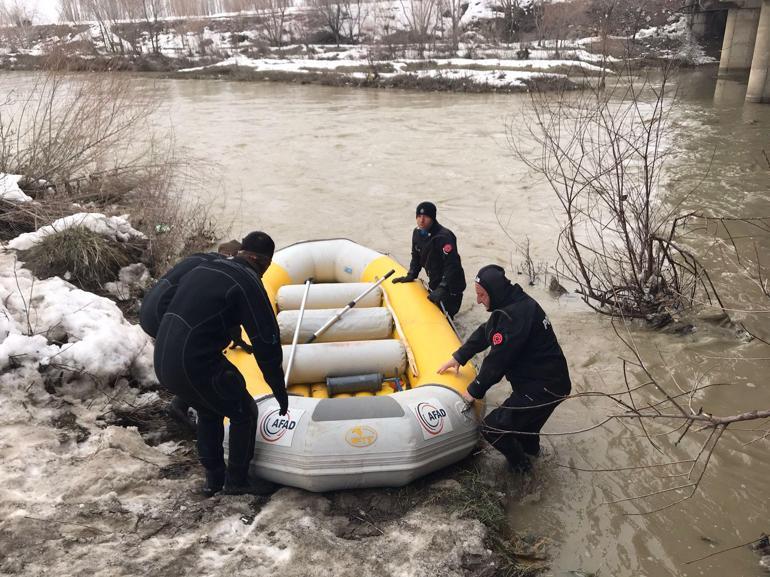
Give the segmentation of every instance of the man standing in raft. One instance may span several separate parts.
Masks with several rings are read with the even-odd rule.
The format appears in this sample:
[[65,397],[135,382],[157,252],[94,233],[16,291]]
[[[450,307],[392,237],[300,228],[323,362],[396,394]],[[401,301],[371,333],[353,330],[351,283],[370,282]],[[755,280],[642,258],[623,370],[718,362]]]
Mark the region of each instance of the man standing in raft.
[[412,256],[407,276],[395,278],[392,283],[412,282],[417,278],[421,269],[425,268],[429,281],[429,292],[428,299],[446,312],[452,319],[459,310],[466,284],[454,232],[439,224],[436,218],[437,208],[432,202],[421,202],[416,208],[416,220],[417,226],[413,232],[412,241]]
[[505,376],[512,386],[512,394],[502,405],[489,413],[483,420],[481,431],[486,440],[504,455],[514,470],[528,470],[531,466],[528,456],[537,456],[540,450],[538,433],[560,401],[570,393],[571,387],[567,363],[549,320],[538,303],[524,292],[518,284],[511,284],[503,269],[495,264],[481,268],[475,280],[477,299],[491,314],[486,323],[481,324],[447,362],[438,369],[439,374],[466,364],[473,356],[491,347],[489,354],[484,358],[478,376],[469,386],[464,396],[468,402],[483,398],[488,390]]
[[[242,325],[246,330],[256,360],[279,405],[281,416],[288,411],[288,396],[285,388],[279,330],[272,306],[260,279],[270,264],[274,250],[273,240],[264,232],[252,232],[243,239],[242,247],[233,259],[216,259],[203,262],[182,276],[175,293],[162,318],[156,341],[154,360],[156,373],[161,384],[195,408],[198,413],[197,444],[200,461],[206,471],[206,483],[203,489],[204,495],[210,496],[224,489],[225,494],[264,493],[274,489],[271,483],[249,480],[248,471],[254,452],[258,412],[256,403],[247,390],[244,378],[222,353],[231,341],[232,333]],[[229,457],[225,467],[223,444],[225,416],[230,420]]]

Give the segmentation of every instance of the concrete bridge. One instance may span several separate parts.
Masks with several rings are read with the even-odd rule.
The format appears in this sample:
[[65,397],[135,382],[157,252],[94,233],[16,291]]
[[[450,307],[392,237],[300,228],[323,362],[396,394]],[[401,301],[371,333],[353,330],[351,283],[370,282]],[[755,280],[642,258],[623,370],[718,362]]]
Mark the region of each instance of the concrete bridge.
[[728,11],[718,75],[723,76],[749,73],[746,101],[770,103],[770,0],[735,0],[731,1],[713,0],[699,0],[701,10],[727,9]]

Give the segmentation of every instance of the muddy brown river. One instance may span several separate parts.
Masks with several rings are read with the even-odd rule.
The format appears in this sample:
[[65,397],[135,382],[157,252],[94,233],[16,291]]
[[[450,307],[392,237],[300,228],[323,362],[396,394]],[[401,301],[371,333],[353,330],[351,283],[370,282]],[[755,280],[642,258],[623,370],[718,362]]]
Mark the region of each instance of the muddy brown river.
[[[456,232],[468,281],[482,265],[496,263],[507,267],[514,279],[521,259],[497,220],[505,222],[508,234],[521,241],[529,237],[536,262],[554,263],[559,207],[551,191],[513,156],[506,141],[506,127],[527,103],[527,95],[471,95],[342,89],[281,84],[204,81],[161,81],[156,84],[167,100],[155,123],[173,128],[177,141],[203,162],[199,165],[213,213],[232,226],[233,237],[256,228],[270,232],[279,246],[305,239],[347,237],[395,256],[406,265],[415,204],[430,199],[438,205],[438,219]],[[762,576],[756,555],[744,547],[691,564],[687,562],[754,539],[770,529],[770,464],[768,439],[749,443],[767,423],[746,423],[720,440],[698,492],[689,500],[655,514],[637,514],[678,499],[678,493],[610,505],[605,503],[686,482],[685,468],[620,469],[694,457],[707,434],[694,432],[674,448],[673,438],[661,439],[662,454],[653,449],[638,428],[616,424],[576,434],[603,419],[612,409],[604,400],[564,402],[546,426],[545,453],[518,493],[508,496],[511,525],[518,531],[549,538],[552,575],[651,576]],[[770,153],[770,106],[743,103],[744,84],[715,80],[716,68],[686,71],[679,77],[680,99],[674,115],[677,149],[667,172],[668,196],[673,199],[690,185],[698,185],[683,207],[727,216],[770,215],[770,170],[762,149]],[[708,412],[725,415],[770,406],[770,346],[737,338],[733,327],[699,320],[694,333],[682,336],[633,327],[629,333],[652,369],[674,377],[684,386],[700,378],[733,384],[700,392],[695,401]],[[620,357],[629,355],[613,333],[608,320],[587,309],[575,296],[554,298],[541,285],[528,289],[548,312],[570,363],[575,390],[616,391],[623,387]],[[734,273],[729,263],[708,249],[711,237],[694,237],[689,244],[702,252],[725,289],[727,305],[741,311],[770,308],[770,303],[757,300],[752,282]],[[465,335],[485,318],[470,284],[457,321]],[[770,336],[770,319],[767,313],[735,312],[761,334]],[[25,86],[27,74],[2,74],[0,86]],[[496,386],[488,398],[493,405],[505,398],[508,384]],[[770,260],[766,240],[758,248]]]

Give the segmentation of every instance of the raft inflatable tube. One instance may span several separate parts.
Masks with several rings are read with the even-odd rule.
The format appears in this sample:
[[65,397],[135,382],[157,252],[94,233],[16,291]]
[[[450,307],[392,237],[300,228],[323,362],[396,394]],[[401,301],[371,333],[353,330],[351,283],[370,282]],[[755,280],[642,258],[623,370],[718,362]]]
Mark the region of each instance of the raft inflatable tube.
[[[427,292],[420,282],[394,284],[388,278],[312,344],[301,344],[330,317],[392,269],[401,277],[407,271],[392,258],[346,239],[300,242],[277,251],[263,281],[281,327],[286,371],[305,281],[312,278],[289,384],[289,413],[282,418],[278,413],[278,406],[253,357],[239,349],[224,351],[230,361],[238,367],[258,404],[259,415],[253,472],[264,479],[316,492],[353,488],[402,486],[426,474],[456,462],[467,456],[477,443],[478,429],[475,411],[468,411],[461,395],[476,375],[469,363],[456,374],[437,375],[436,370],[462,344],[443,313],[427,299]],[[371,380],[373,374],[383,378],[367,391],[329,395],[325,379],[330,377],[347,387],[359,380]]]

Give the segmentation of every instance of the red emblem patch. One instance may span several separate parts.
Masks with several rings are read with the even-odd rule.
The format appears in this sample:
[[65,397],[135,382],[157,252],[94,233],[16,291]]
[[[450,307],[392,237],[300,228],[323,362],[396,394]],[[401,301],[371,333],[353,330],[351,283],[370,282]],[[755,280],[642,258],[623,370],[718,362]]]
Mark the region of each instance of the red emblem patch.
[[446,244],[443,246],[443,250],[444,254],[448,254],[453,250],[453,246],[450,244]]
[[492,341],[493,345],[500,345],[503,341],[503,337],[501,333],[497,332],[492,337]]

